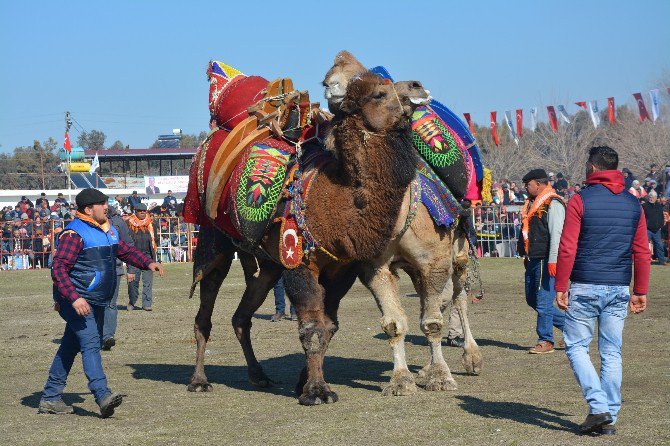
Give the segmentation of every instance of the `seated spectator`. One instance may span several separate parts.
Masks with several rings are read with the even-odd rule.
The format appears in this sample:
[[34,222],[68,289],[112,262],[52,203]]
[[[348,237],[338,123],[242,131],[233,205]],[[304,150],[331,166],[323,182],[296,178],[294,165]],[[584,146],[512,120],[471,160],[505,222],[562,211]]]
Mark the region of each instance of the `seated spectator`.
[[59,205],[62,203],[63,203],[67,206],[69,206],[69,204],[65,198],[64,199],[63,193],[58,193],[57,196],[56,200],[54,202],[55,205]]
[[14,210],[10,212],[10,217],[12,221],[18,218],[20,219],[21,215],[24,212],[21,212],[21,206],[17,204],[14,208]]
[[32,201],[29,200],[26,196],[22,196],[20,201],[16,203],[18,207],[19,206],[21,212],[24,213],[28,208],[28,204],[33,205]]
[[46,193],[44,192],[43,191],[40,195],[40,197],[36,199],[35,204],[35,206],[37,209],[41,209],[42,207],[42,203],[46,203],[46,207],[48,208],[49,206],[49,202],[47,198],[46,197]]
[[639,199],[644,197],[648,194],[647,193],[638,180],[634,180],[632,184],[632,186],[628,191],[637,198]]
[[48,206],[48,200],[47,202],[46,200],[41,202],[39,206],[40,206],[36,214],[40,216],[43,219],[48,218],[51,212]]

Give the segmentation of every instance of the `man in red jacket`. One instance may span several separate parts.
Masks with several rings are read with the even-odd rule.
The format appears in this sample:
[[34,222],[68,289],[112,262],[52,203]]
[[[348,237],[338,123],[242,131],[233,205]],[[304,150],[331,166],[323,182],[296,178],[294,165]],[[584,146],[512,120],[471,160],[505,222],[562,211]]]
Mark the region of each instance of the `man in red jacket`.
[[[609,147],[594,147],[590,149],[587,165],[586,187],[569,201],[559,249],[555,286],[557,306],[565,310],[564,337],[567,355],[576,378],[589,407],[589,414],[579,428],[581,433],[615,434],[614,426],[621,404],[622,363],[621,358],[622,334],[628,305],[634,313],[640,313],[646,309],[646,298],[650,268],[650,254],[647,242],[645,217],[637,199],[625,189],[623,175],[618,170],[618,153]],[[589,357],[589,349],[596,320],[598,321],[598,347],[601,359],[601,376],[599,377]],[[628,293],[632,272],[631,256],[634,264],[634,278],[633,297]],[[569,279],[571,283],[569,297],[567,292]]]

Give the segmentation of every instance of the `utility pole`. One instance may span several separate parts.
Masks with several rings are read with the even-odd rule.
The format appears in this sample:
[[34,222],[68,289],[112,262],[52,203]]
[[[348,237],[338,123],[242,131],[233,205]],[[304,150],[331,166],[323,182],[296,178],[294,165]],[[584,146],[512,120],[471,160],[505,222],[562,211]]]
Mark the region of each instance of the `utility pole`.
[[[67,174],[68,201],[70,203],[72,202],[71,187],[71,175],[70,171],[71,155],[71,149],[67,154],[67,160],[66,164]],[[70,118],[70,112],[66,110],[65,115],[65,119],[66,135],[67,135],[71,126],[72,122]]]

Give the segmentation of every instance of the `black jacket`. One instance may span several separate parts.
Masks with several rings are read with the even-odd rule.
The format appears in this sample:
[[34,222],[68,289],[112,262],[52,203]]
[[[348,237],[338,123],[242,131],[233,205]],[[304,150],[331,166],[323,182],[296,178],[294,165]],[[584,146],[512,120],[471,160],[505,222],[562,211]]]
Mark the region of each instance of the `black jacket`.
[[652,232],[656,232],[662,228],[664,219],[663,216],[663,206],[658,200],[653,204],[645,200],[642,204],[643,209],[646,217],[647,229]]

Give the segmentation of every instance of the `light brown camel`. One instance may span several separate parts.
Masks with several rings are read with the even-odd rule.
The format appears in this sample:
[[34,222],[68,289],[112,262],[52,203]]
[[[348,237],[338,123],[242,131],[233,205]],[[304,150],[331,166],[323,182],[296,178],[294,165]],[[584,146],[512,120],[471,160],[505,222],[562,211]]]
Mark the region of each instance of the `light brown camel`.
[[[360,279],[373,294],[382,313],[381,325],[388,338],[393,350],[394,367],[391,381],[383,390],[383,395],[406,395],[416,392],[415,380],[407,365],[405,357],[405,337],[408,331],[407,318],[400,299],[397,271],[402,269],[409,275],[419,296],[421,304],[420,326],[430,345],[430,362],[418,373],[424,382],[426,390],[456,390],[456,383],[444,358],[441,345],[444,322],[443,311],[451,299],[462,324],[465,340],[462,362],[467,373],[478,374],[482,366],[482,354],[471,333],[467,313],[467,295],[464,289],[467,271],[469,246],[465,230],[460,225],[447,229],[436,226],[424,204],[419,204],[416,215],[405,229],[410,197],[408,193],[396,223],[394,237],[383,254],[371,261],[361,262]],[[342,100],[351,79],[368,71],[351,53],[343,51],[337,55],[334,65],[326,75],[323,83],[330,110],[337,116],[341,111]],[[405,108],[411,108],[414,97],[403,95]]]
[[[382,255],[396,230],[396,221],[409,185],[415,176],[417,157],[410,138],[409,114],[392,84],[371,73],[365,73],[351,81],[340,105],[340,115],[332,121],[326,144],[333,157],[320,167],[306,203],[305,216],[310,232],[320,247],[300,266],[284,274],[288,294],[297,311],[300,337],[307,359],[298,390],[300,404],[312,405],[337,401],[337,396],[323,379],[323,361],[330,339],[338,328],[337,313],[340,300],[356,278],[355,261],[365,260],[369,261]],[[255,357],[250,340],[251,317],[260,306],[283,270],[276,257],[279,234],[278,225],[274,225],[262,241],[262,247],[272,258],[259,252],[239,252],[247,287],[232,320],[233,325],[249,367],[249,380],[256,385],[267,386],[270,382]],[[196,367],[187,390],[194,391],[211,391],[204,372],[204,351],[211,329],[211,316],[218,289],[229,271],[234,249],[230,241],[220,233],[211,230],[202,232],[195,255],[194,276],[202,275],[200,294],[200,308],[196,317],[194,329],[197,342]]]

